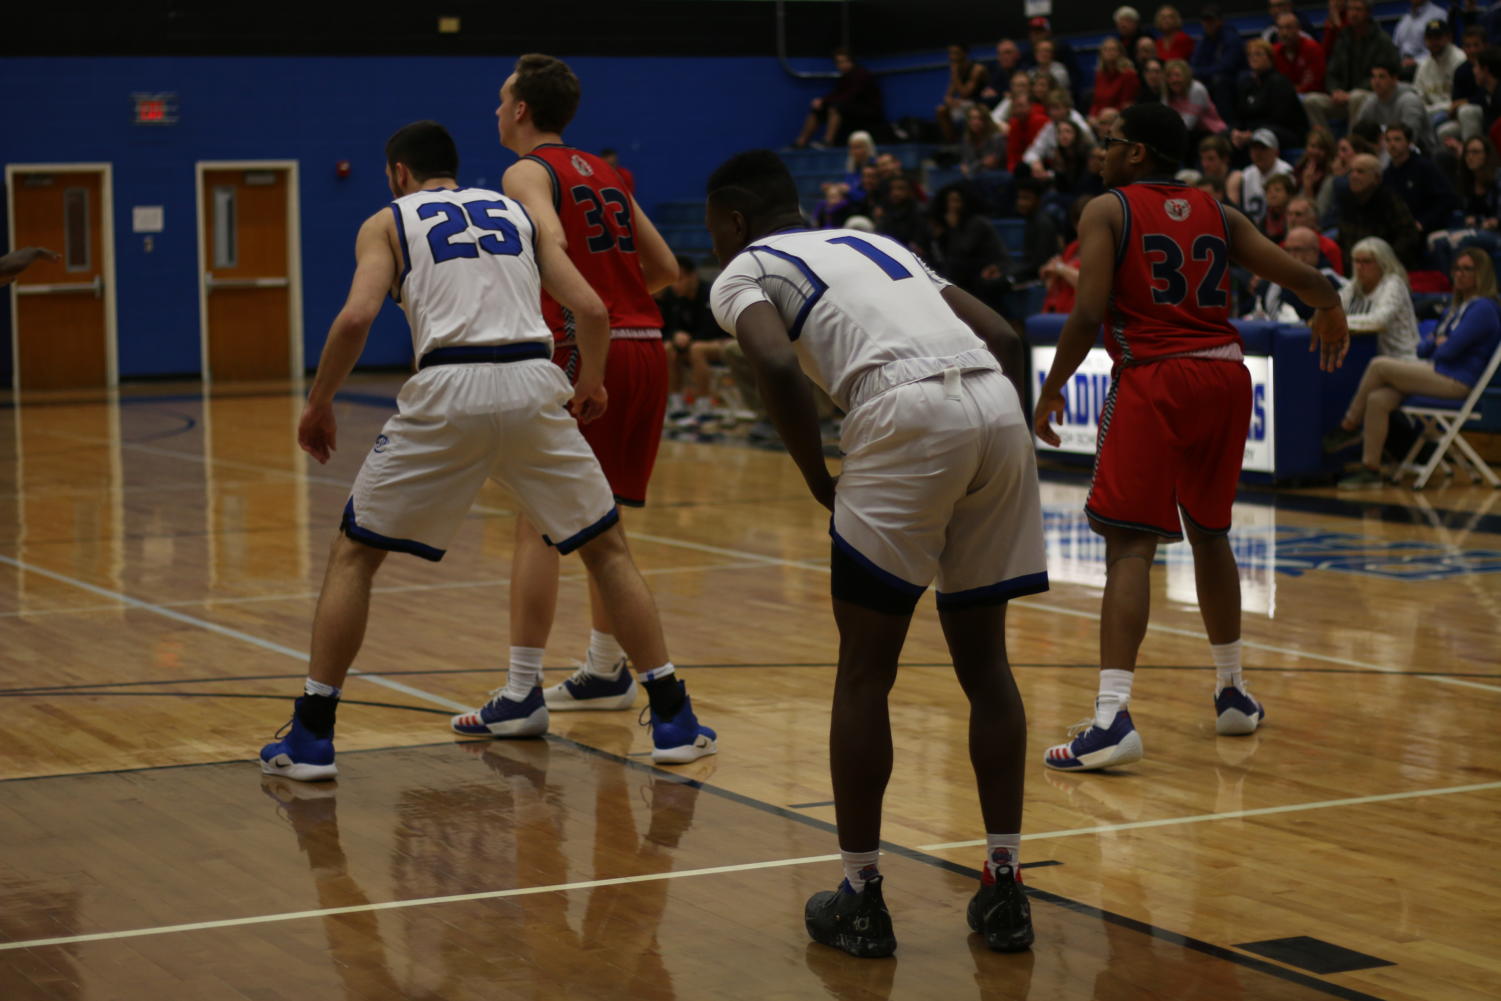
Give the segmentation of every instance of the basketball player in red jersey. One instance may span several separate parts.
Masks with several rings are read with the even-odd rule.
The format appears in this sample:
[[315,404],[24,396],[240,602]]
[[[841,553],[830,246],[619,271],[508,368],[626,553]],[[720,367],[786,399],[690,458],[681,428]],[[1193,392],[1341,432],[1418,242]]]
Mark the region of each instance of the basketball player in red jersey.
[[1188,538],[1193,550],[1198,599],[1217,671],[1215,698],[1218,734],[1252,734],[1265,715],[1241,679],[1239,575],[1228,534],[1251,412],[1251,381],[1242,359],[1242,340],[1230,321],[1229,264],[1236,264],[1292,290],[1317,310],[1311,324],[1322,368],[1330,372],[1342,363],[1350,338],[1337,292],[1327,279],[1271,243],[1237,210],[1221,206],[1212,196],[1173,181],[1189,137],[1179,114],[1159,103],[1127,108],[1108,136],[1103,176],[1111,191],[1088,204],[1079,226],[1081,260],[1076,304],[1060,337],[1054,364],[1039,393],[1033,424],[1040,439],[1059,444],[1049,418],[1064,414],[1063,388],[1093,345],[1103,322],[1106,346],[1115,364],[1111,387],[1101,415],[1095,472],[1085,509],[1093,529],[1106,539],[1107,582],[1101,616],[1101,678],[1094,717],[1074,728],[1070,741],[1047,750],[1045,765],[1078,772],[1129,763],[1142,757],[1142,744],[1127,711],[1137,653],[1148,624],[1151,568],[1159,542]]
[[[600,157],[565,144],[561,135],[577,110],[581,84],[565,63],[548,55],[524,54],[501,88],[497,118],[501,144],[522,158],[504,173],[503,192],[524,205],[543,238],[560,238],[568,256],[605,303],[610,315],[611,339],[605,378],[606,409],[602,417],[581,426],[598,459],[619,505],[642,506],[659,444],[666,404],[667,374],[661,315],[650,294],[678,277],[676,257],[637,203],[625,178]],[[637,690],[597,589],[589,587],[593,628],[586,665],[566,681],[536,696],[557,601],[559,555],[527,518],[519,515],[510,592],[511,644],[507,685],[478,710],[452,718],[456,732],[507,737],[537,736],[547,730],[549,709],[630,709]],[[542,310],[557,342],[554,361],[574,376],[578,362],[570,312],[544,292]],[[653,670],[642,675],[651,703],[654,723],[670,719],[684,699],[678,678]],[[714,733],[704,728],[705,739],[694,743],[695,756],[714,753]],[[619,517],[614,512],[596,528],[603,532]]]

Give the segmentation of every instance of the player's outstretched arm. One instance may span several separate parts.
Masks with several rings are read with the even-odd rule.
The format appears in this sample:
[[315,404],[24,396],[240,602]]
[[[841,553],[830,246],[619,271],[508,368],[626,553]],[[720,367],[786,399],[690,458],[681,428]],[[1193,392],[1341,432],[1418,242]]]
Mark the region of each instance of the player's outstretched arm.
[[1316,309],[1311,325],[1313,334],[1309,350],[1320,350],[1320,369],[1332,372],[1341,365],[1349,349],[1349,332],[1338,292],[1326,277],[1317,270],[1293,258],[1261,233],[1249,219],[1236,209],[1226,206],[1225,212],[1229,225],[1231,260],[1261,277],[1291,290],[1306,303]]
[[25,247],[0,257],[0,285],[8,284],[21,274],[24,270],[37,260],[42,259],[56,261],[61,258],[56,252],[40,247]]
[[544,289],[564,307],[573,313],[575,322],[575,338],[580,355],[580,368],[569,408],[581,422],[588,423],[604,413],[608,403],[604,382],[610,335],[608,311],[603,302],[568,257],[560,240],[544,236],[538,243],[540,277]]
[[1103,196],[1090,201],[1079,222],[1080,261],[1075,304],[1061,332],[1053,363],[1038,394],[1033,417],[1035,434],[1046,443],[1056,446],[1061,441],[1051,425],[1051,417],[1056,414],[1061,418],[1064,408],[1062,390],[1096,342],[1112,290],[1114,278],[1116,243],[1123,220],[1119,199]]
[[742,311],[735,323],[735,335],[754,373],[759,391],[770,418],[816,500],[828,509],[833,510],[835,486],[824,459],[816,405],[810,385],[801,368],[781,316],[771,304],[763,301],[752,304]]
[[1026,405],[1026,389],[1022,381],[1025,377],[1025,353],[1022,339],[1006,320],[976,297],[954,285],[948,285],[941,290],[943,297],[958,318],[964,322],[983,342],[1001,364],[1004,372],[1014,385],[1024,409]]
[[674,253],[632,195],[631,202],[634,224],[634,232],[639,259],[648,291],[654,294],[677,279],[679,270]]
[[321,463],[326,463],[336,447],[336,426],[332,405],[334,397],[361,355],[370,328],[397,276],[393,244],[395,238],[391,212],[383,211],[365,221],[359,232],[356,244],[356,269],[346,302],[331,325],[298,429],[299,445]]

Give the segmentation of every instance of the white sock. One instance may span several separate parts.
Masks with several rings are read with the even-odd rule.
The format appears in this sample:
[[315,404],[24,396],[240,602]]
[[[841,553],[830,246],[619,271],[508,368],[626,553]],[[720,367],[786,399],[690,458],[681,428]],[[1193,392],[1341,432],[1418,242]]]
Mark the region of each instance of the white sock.
[[1113,722],[1118,711],[1126,707],[1130,700],[1134,672],[1116,669],[1102,669],[1100,673],[1099,688],[1096,704],[1095,725],[1103,729],[1108,729]]
[[511,646],[509,652],[509,666],[507,683],[502,693],[505,698],[517,702],[523,701],[533,689],[540,684],[542,676],[542,664],[545,650],[541,648]]
[[639,675],[639,679],[643,684],[670,677],[675,675],[675,666],[670,661],[659,667],[643,672]]
[[614,677],[616,673],[616,664],[627,655],[612,635],[592,628],[591,635],[585,666],[588,673],[600,677]]
[[1216,645],[1211,644],[1210,649],[1216,671],[1216,695],[1226,687],[1243,687],[1241,656],[1241,639],[1229,643]]
[[1004,834],[986,833],[986,851],[985,870],[994,879],[997,868],[1002,865],[1010,865],[1014,879],[1020,880],[1020,833]]
[[878,849],[865,852],[840,852],[845,877],[853,891],[857,893],[861,891],[869,877],[878,874],[878,861],[880,853]]
[[316,681],[310,677],[305,680],[304,695],[314,695],[337,698],[341,694],[341,689],[327,684]]

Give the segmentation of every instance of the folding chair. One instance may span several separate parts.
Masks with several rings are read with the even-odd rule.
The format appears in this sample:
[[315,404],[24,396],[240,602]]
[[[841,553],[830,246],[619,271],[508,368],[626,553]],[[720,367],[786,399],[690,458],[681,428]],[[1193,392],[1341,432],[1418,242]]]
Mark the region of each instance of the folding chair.
[[[1481,416],[1473,411],[1501,365],[1501,345],[1499,343],[1483,373],[1467,396],[1458,400],[1419,396],[1409,397],[1400,408],[1400,412],[1420,422],[1420,434],[1399,465],[1396,478],[1410,472],[1417,474],[1412,489],[1422,490],[1437,467],[1453,452],[1452,458],[1460,465],[1468,465],[1473,483],[1483,478],[1493,487],[1501,487],[1501,480],[1460,434],[1465,424]],[[1430,443],[1434,446],[1426,462],[1419,463],[1415,461],[1423,446]]]

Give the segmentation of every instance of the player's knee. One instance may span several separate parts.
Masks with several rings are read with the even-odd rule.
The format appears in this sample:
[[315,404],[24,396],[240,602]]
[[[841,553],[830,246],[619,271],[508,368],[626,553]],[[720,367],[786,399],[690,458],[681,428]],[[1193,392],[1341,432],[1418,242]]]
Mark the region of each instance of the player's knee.
[[385,559],[387,551],[362,543],[341,531],[335,537],[331,546],[329,559],[330,563],[342,569],[355,570],[366,570],[373,573]]
[[577,551],[586,568],[592,572],[607,566],[611,560],[630,558],[618,525],[614,525],[582,545]]

